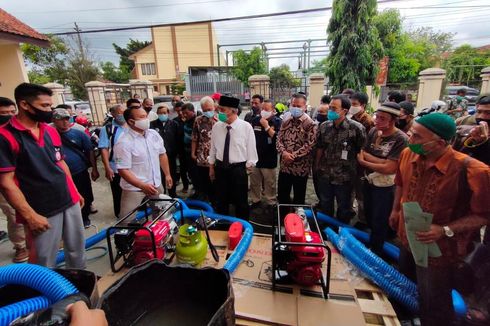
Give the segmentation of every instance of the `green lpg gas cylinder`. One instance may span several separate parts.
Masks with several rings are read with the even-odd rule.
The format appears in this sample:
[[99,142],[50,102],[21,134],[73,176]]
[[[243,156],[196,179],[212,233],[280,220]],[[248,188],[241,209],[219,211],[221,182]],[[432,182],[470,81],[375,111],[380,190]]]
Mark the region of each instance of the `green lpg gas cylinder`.
[[188,264],[195,266],[199,266],[204,260],[206,256],[208,244],[206,238],[202,236],[201,232],[196,229],[196,227],[185,224],[179,228],[179,239],[176,248],[176,253],[177,259],[179,263]]

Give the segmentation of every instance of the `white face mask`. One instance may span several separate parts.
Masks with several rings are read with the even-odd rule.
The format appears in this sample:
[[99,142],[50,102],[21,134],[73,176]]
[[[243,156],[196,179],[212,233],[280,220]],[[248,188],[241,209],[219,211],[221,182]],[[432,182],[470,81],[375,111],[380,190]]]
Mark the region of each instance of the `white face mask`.
[[150,121],[147,117],[146,119],[136,120],[135,121],[135,127],[141,130],[143,130],[145,131],[149,129],[150,125]]
[[272,113],[273,112],[267,111],[262,110],[261,113],[260,112],[262,118],[267,119],[271,117]]
[[362,107],[360,106],[351,106],[348,113],[352,116],[357,114],[358,113],[362,110]]

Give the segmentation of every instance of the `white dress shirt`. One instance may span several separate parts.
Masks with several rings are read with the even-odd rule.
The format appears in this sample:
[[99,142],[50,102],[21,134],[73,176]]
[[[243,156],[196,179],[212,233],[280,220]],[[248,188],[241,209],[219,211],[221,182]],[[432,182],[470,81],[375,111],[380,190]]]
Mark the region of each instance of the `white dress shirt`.
[[220,121],[214,124],[211,135],[211,145],[208,160],[210,164],[215,164],[216,159],[217,160],[223,161],[223,156],[225,140],[227,132],[227,126],[231,126],[230,133],[229,162],[230,164],[246,162],[247,167],[255,166],[258,160],[255,137],[252,126],[247,122],[238,118],[230,125]]
[[[166,153],[163,140],[156,130],[148,129],[143,135],[129,128],[128,131],[121,135],[117,143],[114,147],[114,158],[117,169],[129,169],[141,182],[152,184],[156,187],[161,186],[160,159],[160,155]],[[123,190],[132,191],[142,191],[121,178],[120,186]]]

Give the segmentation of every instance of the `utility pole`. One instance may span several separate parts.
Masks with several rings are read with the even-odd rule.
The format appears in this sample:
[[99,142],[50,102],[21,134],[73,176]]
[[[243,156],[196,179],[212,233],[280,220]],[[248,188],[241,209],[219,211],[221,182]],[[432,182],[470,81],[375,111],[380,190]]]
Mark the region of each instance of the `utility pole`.
[[82,41],[81,36],[80,34],[81,30],[78,26],[76,22],[74,22],[75,27],[74,30],[75,30],[77,34],[78,44],[81,55],[83,62],[85,62],[85,55]]

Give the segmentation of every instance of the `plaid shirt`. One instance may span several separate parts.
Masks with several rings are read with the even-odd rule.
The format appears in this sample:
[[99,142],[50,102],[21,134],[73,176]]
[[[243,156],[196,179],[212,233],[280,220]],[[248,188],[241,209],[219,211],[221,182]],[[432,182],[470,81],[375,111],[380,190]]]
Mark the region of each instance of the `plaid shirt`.
[[211,143],[211,133],[213,126],[216,122],[215,118],[211,119],[204,116],[200,116],[195,119],[192,131],[192,141],[197,143],[196,151],[197,161],[197,166],[209,166],[208,159]]
[[[280,172],[291,174],[297,176],[308,176],[312,165],[312,157],[311,153],[315,143],[316,137],[316,124],[307,114],[303,114],[300,118],[290,118],[283,121],[277,140],[277,149],[281,157]],[[293,162],[289,163],[284,162],[281,154],[286,151],[293,154],[294,158]]]
[[[318,131],[317,143],[316,148],[322,152],[320,161],[317,168],[319,177],[327,177],[330,183],[339,185],[350,182],[353,182],[356,175],[357,167],[357,155],[363,147],[366,140],[366,134],[365,129],[360,123],[346,118],[337,128],[333,121],[327,121],[321,124]],[[346,159],[342,159],[342,152],[347,150],[347,155]]]

